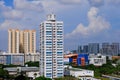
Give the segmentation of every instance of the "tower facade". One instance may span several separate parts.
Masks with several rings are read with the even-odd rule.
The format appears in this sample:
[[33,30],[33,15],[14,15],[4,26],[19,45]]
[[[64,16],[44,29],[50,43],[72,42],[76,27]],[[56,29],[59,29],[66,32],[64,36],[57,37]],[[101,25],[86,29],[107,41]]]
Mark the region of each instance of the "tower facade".
[[57,17],[53,14],[49,14],[47,17],[47,20],[41,23],[40,26],[40,72],[41,76],[44,76],[50,78],[62,77],[63,75],[63,22],[61,21],[56,21],[55,17]]
[[88,46],[88,52],[89,54],[92,53],[96,54],[99,53],[99,43],[89,43]]
[[115,43],[109,44],[111,43],[102,43],[102,54],[107,55],[117,56],[119,53],[119,43]]
[[36,31],[34,30],[27,30],[21,31],[17,29],[9,29],[8,32],[8,52],[11,53],[35,53],[36,51]]

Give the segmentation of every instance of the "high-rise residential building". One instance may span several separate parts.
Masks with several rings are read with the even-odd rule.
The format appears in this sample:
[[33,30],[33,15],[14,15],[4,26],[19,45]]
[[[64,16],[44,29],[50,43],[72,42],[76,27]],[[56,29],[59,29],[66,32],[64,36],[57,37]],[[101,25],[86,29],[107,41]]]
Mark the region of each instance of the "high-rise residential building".
[[63,75],[63,22],[61,21],[56,21],[56,20],[55,16],[56,17],[54,14],[50,14],[47,16],[47,20],[41,23],[40,26],[40,75],[43,76],[50,78],[62,77]]
[[9,29],[8,32],[8,52],[11,53],[35,53],[36,51],[36,31],[34,30],[27,30],[21,31],[17,29]]
[[88,46],[88,53],[92,53],[96,54],[99,53],[99,43],[89,43]]

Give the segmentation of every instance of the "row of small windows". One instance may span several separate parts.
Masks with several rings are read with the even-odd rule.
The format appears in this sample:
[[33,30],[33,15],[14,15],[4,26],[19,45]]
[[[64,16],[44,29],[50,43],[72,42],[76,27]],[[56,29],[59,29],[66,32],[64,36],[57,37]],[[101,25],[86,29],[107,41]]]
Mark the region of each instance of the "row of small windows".
[[[51,50],[47,50],[46,52],[47,54],[51,54],[52,53]],[[64,52],[59,51],[56,53],[61,54]]]
[[63,73],[57,73],[57,75],[63,75]]
[[[62,41],[58,41],[57,44],[59,44],[64,43]],[[46,43],[52,43],[52,41],[46,41]]]
[[52,69],[52,67],[50,68],[51,67],[47,68],[45,69]]
[[52,41],[46,41],[46,44],[49,44],[50,43],[51,45]]
[[53,64],[49,62],[50,63],[45,63],[48,64]]
[[[63,25],[63,23],[59,22],[60,23],[56,22],[58,23],[52,23],[46,22],[46,25],[50,25],[54,24],[55,26],[55,24],[59,25]],[[42,23],[42,25],[43,25],[43,24]]]
[[[46,33],[52,33],[52,31],[47,30]],[[62,33],[64,31],[56,31],[57,33]],[[55,31],[54,31],[54,32],[55,32]]]
[[46,73],[46,77],[52,77],[52,73]]
[[46,27],[55,27],[53,26],[57,27],[55,26],[59,27],[62,27],[64,25],[48,25],[47,23]]
[[59,43],[64,43],[62,41],[58,41],[60,42],[56,42]]
[[46,52],[46,54],[52,54],[52,52]]
[[63,64],[63,62],[57,62],[57,64]]
[[57,54],[62,54],[62,52],[57,52]]

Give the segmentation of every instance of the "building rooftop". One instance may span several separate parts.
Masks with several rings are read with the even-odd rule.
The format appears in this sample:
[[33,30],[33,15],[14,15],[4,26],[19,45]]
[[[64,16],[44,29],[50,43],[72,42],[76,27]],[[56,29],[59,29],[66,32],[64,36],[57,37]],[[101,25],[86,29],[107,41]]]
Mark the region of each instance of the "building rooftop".
[[3,69],[9,71],[7,72],[11,72],[24,71],[30,72],[33,71],[39,71],[39,68],[37,67],[8,67],[10,68],[5,68]]

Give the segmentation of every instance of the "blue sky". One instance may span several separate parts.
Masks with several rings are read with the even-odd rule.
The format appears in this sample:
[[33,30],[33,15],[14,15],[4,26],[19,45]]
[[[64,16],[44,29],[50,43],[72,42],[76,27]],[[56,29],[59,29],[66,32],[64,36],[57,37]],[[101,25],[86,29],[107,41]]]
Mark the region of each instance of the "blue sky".
[[[91,42],[100,42],[98,43],[107,42],[120,42],[120,0],[0,0],[0,50],[4,50],[7,51],[8,43],[8,29],[12,28],[24,30],[22,29],[35,29],[37,32],[37,43],[40,43],[39,42],[39,25],[42,21],[46,20],[46,15],[53,12],[56,14],[57,18],[57,20],[63,21],[64,23],[64,46],[65,50],[69,50],[76,49],[78,45],[82,45],[87,44]],[[37,44],[37,49],[39,49],[39,45]]]

